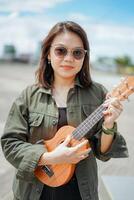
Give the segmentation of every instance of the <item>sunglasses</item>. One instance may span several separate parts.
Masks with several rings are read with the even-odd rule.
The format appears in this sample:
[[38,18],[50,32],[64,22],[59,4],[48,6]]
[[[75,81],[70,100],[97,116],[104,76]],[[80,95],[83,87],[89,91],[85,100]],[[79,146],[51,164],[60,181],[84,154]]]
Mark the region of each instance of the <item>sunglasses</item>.
[[59,46],[51,46],[54,47],[54,52],[56,56],[60,58],[64,58],[68,53],[69,52],[71,52],[71,54],[73,57],[74,58],[77,60],[83,59],[84,58],[86,53],[87,53],[87,50],[86,50],[82,48],[75,48],[71,50],[69,50],[65,47]]

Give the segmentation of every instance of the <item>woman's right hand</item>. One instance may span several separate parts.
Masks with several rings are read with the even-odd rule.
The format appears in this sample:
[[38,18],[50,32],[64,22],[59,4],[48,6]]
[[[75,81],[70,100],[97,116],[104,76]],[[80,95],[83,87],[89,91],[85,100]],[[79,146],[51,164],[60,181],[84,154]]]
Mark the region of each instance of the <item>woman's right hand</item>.
[[50,152],[45,152],[41,157],[39,163],[39,165],[60,164],[66,163],[75,164],[84,159],[88,156],[91,149],[92,148],[85,149],[87,150],[79,151],[81,148],[82,147],[88,143],[88,140],[85,140],[75,146],[71,147],[68,146],[69,143],[71,139],[71,138],[70,134],[65,140],[65,141],[58,146],[52,151]]

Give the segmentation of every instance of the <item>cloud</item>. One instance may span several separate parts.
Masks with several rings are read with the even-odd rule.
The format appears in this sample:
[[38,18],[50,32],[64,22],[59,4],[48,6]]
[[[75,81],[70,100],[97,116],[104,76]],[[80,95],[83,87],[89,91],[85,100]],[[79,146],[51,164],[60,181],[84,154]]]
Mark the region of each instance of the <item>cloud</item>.
[[87,20],[87,16],[83,15],[85,14],[79,13],[71,13],[68,15],[68,19],[72,20],[73,22],[73,20],[76,21],[86,21]]
[[[33,17],[25,18],[12,18],[6,19],[4,22],[2,19],[2,23],[0,20],[1,29],[0,34],[0,47],[1,47],[5,44],[9,44],[7,43],[13,44],[15,45],[19,53],[30,52],[34,52],[36,48],[38,42],[42,40],[45,36],[49,30],[56,22],[55,20],[48,18],[50,17],[45,16],[45,20],[38,17],[34,18]],[[4,48],[2,48],[0,50],[2,53],[2,49]]]
[[[65,14],[67,19],[75,21],[80,24],[84,28],[87,33],[89,40],[91,48],[91,58],[95,58],[97,56],[115,56],[127,54],[134,58],[133,52],[134,42],[134,27],[124,25],[120,25],[101,23],[96,23],[90,16],[86,16],[82,13],[76,12],[72,13]],[[16,12],[8,17],[0,17],[0,24],[1,28],[0,35],[0,46],[6,43],[14,43],[19,51],[22,52],[34,51],[38,42],[43,39],[53,25],[59,21],[62,21],[64,18],[59,15],[55,16],[47,16],[47,14],[39,15],[35,17],[30,16],[26,17],[18,17],[18,12]],[[57,0],[57,2],[61,2],[61,0]],[[55,1],[51,1],[51,3]]]
[[115,56],[120,55],[118,56],[126,55],[130,55],[134,60],[133,49],[132,51],[134,44],[134,27],[114,25],[104,24],[98,24],[94,25],[88,25],[86,28],[89,38],[91,45],[91,50],[93,57],[96,56],[106,55],[109,56]]
[[[0,54],[2,53],[3,49],[3,45],[9,43],[13,43],[17,48],[18,52],[23,52],[34,51],[36,47],[38,42],[42,39],[43,39],[46,34],[51,26],[58,21],[57,17],[53,18],[49,17],[46,15],[44,10],[48,9],[63,3],[73,1],[71,0],[42,0],[38,1],[34,0],[21,1],[21,2],[17,0],[12,1],[6,0],[0,0],[0,24],[1,28],[0,35]],[[24,11],[25,12],[37,13],[38,15],[35,17],[29,15],[28,17],[21,17],[19,13]],[[4,15],[2,14],[5,13]]]
[[94,33],[98,39],[112,40],[116,41],[114,40],[120,41],[120,40],[124,41],[122,40],[129,41],[134,41],[134,27],[114,25],[104,24],[100,24],[93,26],[94,32]]
[[3,0],[5,1],[1,1],[0,7],[0,11],[9,11],[13,12],[28,11],[33,11],[31,12],[35,11],[39,12],[45,10],[43,9],[51,8],[57,5],[58,4],[71,1],[72,0],[38,0],[40,1],[34,0],[20,1],[16,0],[12,1],[8,0]]
[[71,13],[67,16],[69,16],[70,20],[73,20],[80,24],[84,28],[87,33],[88,36],[91,49],[91,58],[95,58],[98,56],[116,56],[129,55],[134,59],[133,51],[134,41],[134,28],[133,26],[121,25],[116,25],[116,23],[101,23],[97,22],[93,17],[87,16],[83,13],[77,13],[73,12],[75,13]]

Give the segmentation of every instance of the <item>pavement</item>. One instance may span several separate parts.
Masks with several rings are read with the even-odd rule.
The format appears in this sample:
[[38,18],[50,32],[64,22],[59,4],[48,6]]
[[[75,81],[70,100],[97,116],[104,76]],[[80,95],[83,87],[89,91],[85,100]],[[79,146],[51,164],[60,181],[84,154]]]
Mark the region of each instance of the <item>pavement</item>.
[[[11,65],[12,64],[4,65],[1,64],[0,67],[0,111],[1,115],[0,116],[0,136],[2,135],[5,122],[10,108],[12,103],[15,99],[27,85],[34,83],[34,77],[35,77],[34,73],[37,67],[32,65],[22,65],[24,64],[18,65],[19,64]],[[121,134],[125,137],[129,151],[129,158],[112,159],[107,162],[96,161],[98,162],[99,178],[102,176],[125,176],[134,177],[134,147],[134,126],[133,128],[134,120],[134,95],[130,95],[130,102],[123,102],[124,110],[118,121],[118,128]],[[11,190],[14,172],[14,168],[6,161],[0,147],[0,159],[1,163],[0,168],[0,200],[10,200],[12,195]],[[119,75],[97,72],[91,69],[92,78],[96,81],[102,83],[109,91],[113,88],[115,84],[119,83],[121,77]],[[99,184],[99,190],[101,193],[101,184]]]

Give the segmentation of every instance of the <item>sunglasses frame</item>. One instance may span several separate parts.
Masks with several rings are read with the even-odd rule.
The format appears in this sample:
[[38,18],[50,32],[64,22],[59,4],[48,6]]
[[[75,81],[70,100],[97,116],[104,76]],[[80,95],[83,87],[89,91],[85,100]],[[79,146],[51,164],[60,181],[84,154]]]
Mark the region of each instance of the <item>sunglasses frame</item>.
[[[77,47],[69,50],[70,49],[63,46],[53,45],[51,45],[51,47],[55,47],[54,52],[56,56],[60,58],[64,58],[69,52],[71,52],[71,56],[72,55],[74,59],[79,60],[83,59],[85,56],[87,52],[88,51],[82,48]],[[62,48],[66,50],[66,54],[65,55],[61,55],[61,56],[56,54],[55,52],[56,48]],[[84,53],[82,57],[80,58],[78,58],[78,57],[74,55],[74,51],[77,50],[82,50]]]

